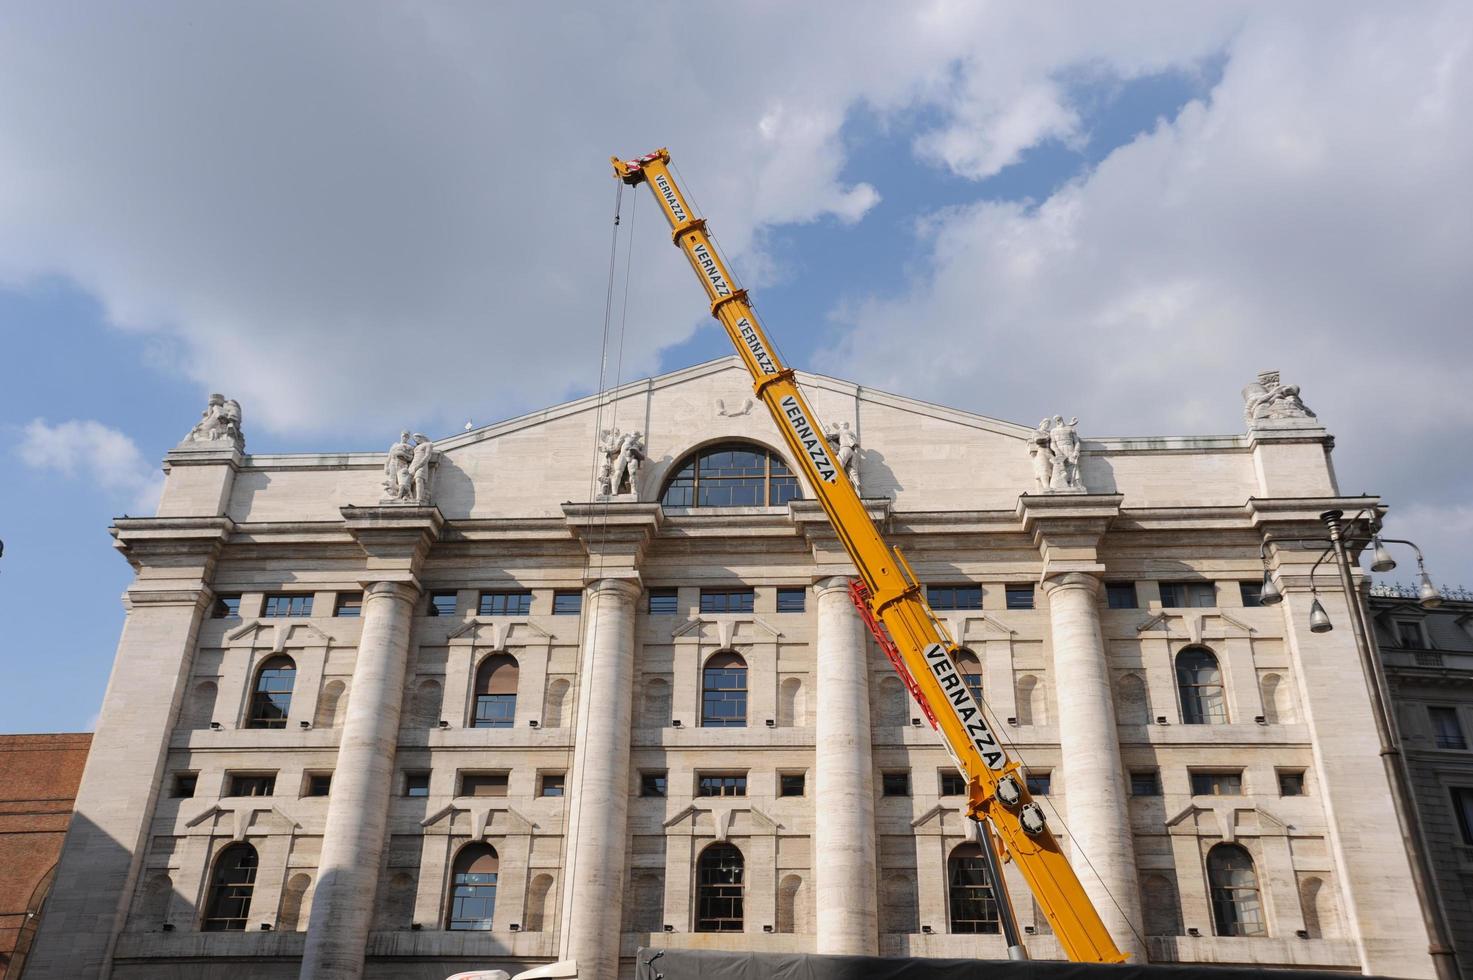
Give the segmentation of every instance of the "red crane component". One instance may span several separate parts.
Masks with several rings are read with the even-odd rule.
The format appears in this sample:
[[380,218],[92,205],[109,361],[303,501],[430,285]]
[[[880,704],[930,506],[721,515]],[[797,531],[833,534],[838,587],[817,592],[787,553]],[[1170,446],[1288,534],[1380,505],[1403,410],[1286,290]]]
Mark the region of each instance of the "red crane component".
[[849,592],[852,601],[866,625],[933,729],[939,727],[936,718],[903,660],[899,650],[883,624],[876,619],[871,610],[869,590],[863,581],[857,578],[850,581]]

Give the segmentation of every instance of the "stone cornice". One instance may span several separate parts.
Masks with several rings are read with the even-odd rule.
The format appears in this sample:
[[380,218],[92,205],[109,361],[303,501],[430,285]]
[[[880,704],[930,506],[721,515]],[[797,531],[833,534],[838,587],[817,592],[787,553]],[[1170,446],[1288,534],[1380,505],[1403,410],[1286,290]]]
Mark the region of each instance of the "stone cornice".
[[1017,515],[1026,533],[1030,533],[1044,563],[1041,580],[1077,573],[1096,575],[1104,571],[1096,552],[1100,541],[1120,512],[1123,496],[1118,494],[1024,494],[1019,497]]
[[361,578],[365,585],[386,582],[398,582],[418,588],[417,577],[432,544],[439,539],[445,522],[438,508],[404,505],[387,505],[368,507],[343,506],[341,510],[345,526],[368,558]]
[[583,546],[591,562],[589,569],[590,580],[601,578],[625,578],[635,575],[649,545],[659,531],[664,519],[664,509],[657,503],[641,503],[633,501],[602,501],[594,503],[563,503],[564,522]]

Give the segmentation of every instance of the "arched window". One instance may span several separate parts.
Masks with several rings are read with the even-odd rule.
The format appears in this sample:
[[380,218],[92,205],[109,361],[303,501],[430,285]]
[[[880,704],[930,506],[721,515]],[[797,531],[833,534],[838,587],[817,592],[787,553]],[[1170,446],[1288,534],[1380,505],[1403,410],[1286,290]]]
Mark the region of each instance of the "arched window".
[[529,887],[522,925],[523,931],[540,932],[546,930],[547,920],[547,903],[554,881],[550,874],[538,874],[533,879]]
[[743,930],[743,881],[744,861],[741,853],[733,844],[717,843],[709,846],[700,856],[697,867],[697,907],[696,932],[739,932]]
[[701,449],[687,457],[676,466],[661,495],[660,503],[668,507],[780,506],[801,496],[798,478],[778,455],[760,446],[747,443],[723,443]]
[[982,666],[979,658],[974,652],[965,648],[958,650],[954,658],[956,668],[973,697],[980,705],[983,700],[983,685]]
[[1027,726],[1047,724],[1047,713],[1044,689],[1040,678],[1032,674],[1025,674],[1017,679],[1017,708],[1020,724]]
[[1218,660],[1211,651],[1201,647],[1189,647],[1179,653],[1175,662],[1183,724],[1226,724],[1228,720],[1227,708]]
[[253,692],[247,728],[282,729],[286,727],[291,704],[296,671],[294,662],[287,656],[274,656],[266,660],[259,670]]
[[219,856],[215,865],[205,917],[202,924],[203,931],[242,931],[246,928],[258,865],[258,856],[254,847],[245,842],[229,845]]
[[452,889],[447,926],[448,930],[491,930],[495,904],[499,863],[497,852],[485,843],[472,843],[461,849],[453,865]]
[[786,875],[782,880],[779,887],[776,914],[776,933],[788,934],[799,932],[798,924],[800,916],[799,911],[803,881],[800,875]]
[[702,727],[747,727],[747,666],[743,658],[735,652],[725,651],[713,655],[707,662],[703,672],[702,697]]
[[283,891],[280,914],[275,927],[277,931],[292,932],[301,930],[303,926],[302,918],[304,910],[309,908],[304,900],[311,883],[311,877],[304,873],[297,873],[290,877]]
[[1266,936],[1267,932],[1254,864],[1248,852],[1241,845],[1223,843],[1213,847],[1208,855],[1208,874],[1210,894],[1217,936]]
[[779,689],[778,720],[779,727],[800,727],[806,723],[806,703],[801,679],[794,677],[783,679]]
[[950,932],[963,934],[998,933],[1000,929],[998,906],[987,872],[986,860],[977,844],[967,843],[959,846],[953,851],[948,863],[948,873],[950,908]]
[[346,685],[344,681],[335,679],[326,684],[319,699],[313,724],[316,729],[331,729],[337,727],[339,719],[345,714],[345,705],[343,699],[346,692]]
[[1323,878],[1316,876],[1309,876],[1300,881],[1300,897],[1305,926],[1310,938],[1334,938],[1338,936],[1338,914],[1334,895]]
[[561,728],[565,723],[565,715],[567,708],[567,701],[570,689],[570,682],[565,679],[559,678],[552,681],[548,688],[543,723],[544,728]]
[[476,672],[474,728],[511,728],[514,724],[519,673],[517,661],[508,654],[496,654],[484,659]]
[[1261,683],[1265,720],[1270,724],[1289,724],[1295,721],[1288,680],[1278,673],[1268,673],[1263,676]]

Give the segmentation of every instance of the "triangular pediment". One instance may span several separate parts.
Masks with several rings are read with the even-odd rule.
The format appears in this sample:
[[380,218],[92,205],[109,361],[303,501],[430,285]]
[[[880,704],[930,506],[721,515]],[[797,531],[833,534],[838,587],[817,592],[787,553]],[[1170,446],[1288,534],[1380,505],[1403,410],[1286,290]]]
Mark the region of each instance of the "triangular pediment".
[[782,638],[781,632],[763,620],[747,614],[709,615],[688,621],[678,626],[671,634],[672,640],[697,640],[711,643],[721,648],[773,641]]
[[284,621],[263,622],[259,620],[252,620],[226,633],[225,639],[229,645],[256,648],[270,647],[276,653],[289,648],[326,647],[331,645],[332,639],[311,623]]
[[531,645],[544,645],[555,639],[553,635],[530,621],[496,619],[484,617],[473,617],[449,634],[448,639],[494,650],[503,650],[509,647],[523,647]]

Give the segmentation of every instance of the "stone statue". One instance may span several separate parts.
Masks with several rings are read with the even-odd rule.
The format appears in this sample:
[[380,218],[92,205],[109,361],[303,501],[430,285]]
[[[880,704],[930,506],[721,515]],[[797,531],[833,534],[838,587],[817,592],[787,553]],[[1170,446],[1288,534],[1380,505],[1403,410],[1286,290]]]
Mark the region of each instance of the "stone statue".
[[1289,419],[1316,418],[1315,414],[1300,400],[1300,388],[1295,385],[1282,385],[1278,371],[1259,372],[1257,380],[1243,389],[1245,423],[1251,428],[1260,421]]
[[826,437],[834,451],[837,463],[844,470],[855,490],[856,494],[860,494],[860,448],[859,441],[848,422],[830,423],[826,433]]
[[1053,454],[1052,463],[1053,467],[1049,489],[1054,492],[1084,492],[1079,475],[1079,461],[1081,445],[1076,428],[1078,418],[1074,417],[1066,424],[1062,417],[1056,415],[1049,431],[1050,448]]
[[238,401],[225,399],[222,394],[212,393],[209,397],[207,406],[200,419],[177,447],[181,449],[217,449],[232,448],[243,451],[245,442],[241,426],[241,409]]
[[407,472],[410,482],[411,497],[415,503],[421,506],[427,506],[431,504],[432,484],[432,465],[435,461],[435,451],[432,441],[425,435],[417,433],[412,436],[415,444]]
[[612,481],[613,470],[621,449],[621,433],[617,427],[601,431],[598,445],[596,491],[598,496],[609,496],[613,494]]
[[645,458],[642,432],[635,430],[618,438],[617,451],[612,463],[608,486],[610,495],[625,493],[634,494],[638,492],[638,473],[640,464]]
[[716,415],[719,417],[739,417],[748,415],[751,411],[755,403],[754,399],[749,397],[744,400],[740,408],[733,410],[727,408],[724,399],[720,398],[716,398],[717,410]]
[[1051,448],[1050,431],[1052,420],[1046,417],[1041,421],[1039,426],[1029,440],[1029,452],[1032,460],[1037,492],[1048,492],[1051,486],[1053,470],[1053,452]]
[[403,431],[399,440],[389,448],[384,467],[385,479],[383,483],[385,494],[380,503],[401,503],[427,506],[431,503],[433,466],[437,460],[433,442],[424,434]]
[[382,502],[400,502],[408,499],[410,483],[408,475],[408,467],[413,454],[411,435],[408,431],[402,431],[399,441],[390,445],[384,466],[385,479],[382,485],[386,493]]

